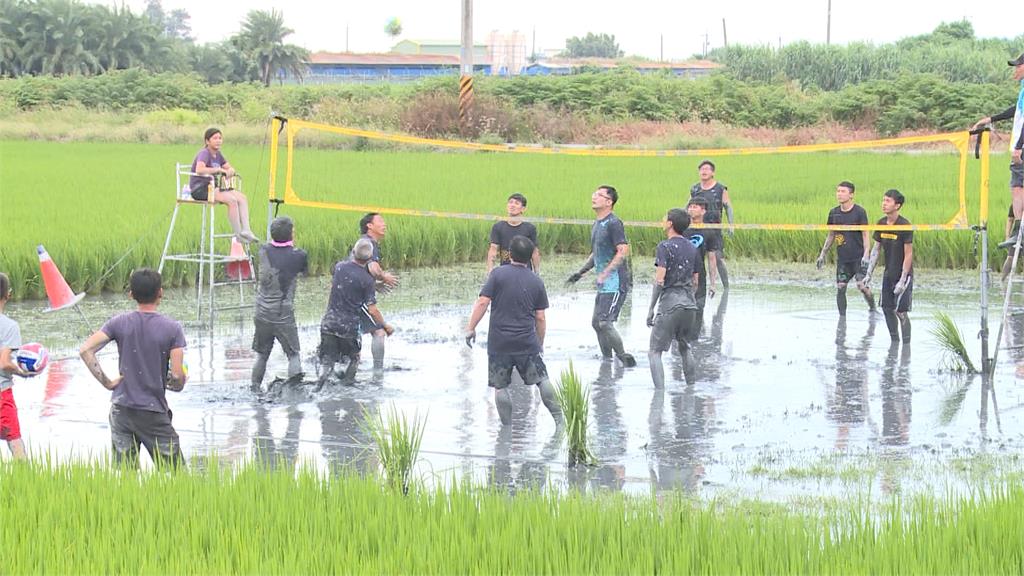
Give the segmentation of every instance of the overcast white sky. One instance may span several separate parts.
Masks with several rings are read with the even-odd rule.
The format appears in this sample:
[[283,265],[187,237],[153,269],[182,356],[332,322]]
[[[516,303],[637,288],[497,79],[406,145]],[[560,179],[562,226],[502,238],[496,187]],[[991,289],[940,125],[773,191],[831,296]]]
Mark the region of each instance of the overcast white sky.
[[[774,45],[801,40],[825,42],[828,0],[719,0],[704,2],[681,0],[634,0],[615,2],[603,0],[475,0],[474,5],[474,38],[483,43],[491,30],[524,32],[528,52],[535,32],[537,50],[563,48],[566,37],[602,32],[614,34],[624,52],[658,59],[660,37],[664,35],[664,56],[668,59],[682,59],[701,52],[706,32],[711,47],[723,45],[722,18],[726,21],[729,42]],[[183,8],[189,12],[194,37],[200,42],[221,41],[236,32],[249,9],[281,9],[287,25],[296,31],[288,40],[311,50],[345,51],[347,25],[349,50],[358,52],[387,51],[394,42],[382,31],[389,17],[398,17],[405,28],[399,39],[459,39],[462,0],[214,0],[162,0],[164,10]],[[831,29],[832,43],[844,44],[853,41],[889,42],[903,37],[929,32],[942,21],[970,20],[978,37],[1016,37],[1022,33],[1018,18],[1024,14],[1024,5],[1006,0],[934,0],[926,3],[901,0],[832,0]],[[127,5],[137,12],[144,10],[146,0],[127,0]]]

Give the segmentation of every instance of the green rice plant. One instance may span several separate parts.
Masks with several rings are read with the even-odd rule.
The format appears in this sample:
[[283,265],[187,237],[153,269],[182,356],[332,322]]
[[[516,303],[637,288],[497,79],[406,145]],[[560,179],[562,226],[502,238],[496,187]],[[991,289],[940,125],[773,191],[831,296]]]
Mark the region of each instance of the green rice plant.
[[568,368],[562,372],[559,384],[556,388],[556,396],[565,419],[565,429],[568,441],[568,463],[570,467],[580,464],[592,466],[597,464],[597,460],[590,450],[589,443],[588,425],[590,405],[590,387],[584,387],[570,360]]
[[977,372],[964,343],[962,334],[950,316],[940,311],[935,313],[933,317],[934,323],[930,332],[937,341],[944,354],[945,360],[949,368],[954,371],[973,374]]
[[[626,221],[654,223],[671,207],[686,205],[699,157],[586,157],[557,154],[449,153],[423,148],[384,149],[319,149],[297,143],[293,186],[300,199],[369,207],[444,211],[502,216],[508,194],[517,190],[529,196],[528,218],[576,218],[584,224],[537,224],[541,254],[590,252],[590,193],[601,183],[613,184],[621,193],[614,211]],[[134,267],[157,266],[173,207],[171,165],[191,160],[201,144],[0,141],[0,185],[2,189],[0,269],[11,276],[17,299],[43,297],[35,246],[43,243],[75,291],[119,290]],[[836,174],[857,183],[856,201],[865,207],[872,221],[878,220],[880,191],[897,185],[909,198],[902,213],[915,224],[947,222],[957,209],[957,157],[946,153],[851,152],[715,156],[718,177],[729,186],[738,223],[822,224],[834,201]],[[466,261],[482,261],[487,250],[490,221],[385,214],[390,230],[381,245],[385,267],[393,269]],[[358,236],[357,222],[363,210],[339,211],[285,204],[278,208],[296,220],[296,244],[309,252],[311,271],[329,272]],[[825,232],[740,230],[725,239],[729,255],[752,259],[812,262],[820,247]],[[243,176],[253,229],[262,236],[266,226],[268,149],[236,143],[227,129],[224,153]],[[923,266],[977,266],[970,231],[920,232],[915,239],[915,264]],[[183,206],[171,246],[176,253],[194,250],[198,244],[199,212],[194,206]],[[626,230],[636,258],[647,258],[663,237],[659,228],[630,225]],[[193,284],[195,266],[170,262],[165,269],[168,286]],[[1005,220],[1006,207],[991,201],[990,222]],[[977,162],[969,162],[967,178],[968,190],[978,181]],[[967,209],[972,222],[977,218],[978,198],[969,195]],[[217,208],[218,231],[228,231],[223,209]],[[109,267],[138,242],[126,259],[107,274]],[[277,191],[284,186],[284,166],[278,172]]]
[[392,404],[386,414],[379,411],[375,414],[364,409],[362,427],[376,447],[380,465],[388,485],[404,494],[408,494],[413,471],[418,459],[419,452],[427,420],[426,415],[421,419],[417,411],[410,420]]
[[893,497],[877,504],[859,498],[816,507],[717,498],[708,502],[695,501],[680,491],[638,495],[522,490],[515,497],[466,482],[425,490],[409,498],[381,488],[376,480],[352,474],[322,475],[309,467],[268,469],[255,463],[235,467],[209,466],[173,474],[129,472],[94,461],[71,463],[41,460],[24,463],[0,462],[0,505],[4,511],[4,530],[0,530],[5,573],[144,574],[381,574],[540,574],[692,574],[1019,574],[1024,557],[1024,488],[1019,482],[984,478],[968,496]]

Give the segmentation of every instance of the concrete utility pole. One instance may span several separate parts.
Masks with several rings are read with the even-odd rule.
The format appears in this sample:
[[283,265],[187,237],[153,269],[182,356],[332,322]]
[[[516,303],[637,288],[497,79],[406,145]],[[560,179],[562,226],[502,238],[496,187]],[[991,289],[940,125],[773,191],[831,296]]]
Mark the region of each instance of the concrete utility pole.
[[830,39],[831,17],[831,0],[828,0],[827,7],[828,5],[827,12],[827,20],[826,41],[826,45],[830,45]]
[[347,22],[346,26],[346,30],[345,41],[346,39],[345,48],[345,52],[348,53],[349,51],[349,25]]
[[660,36],[660,51],[659,62],[664,62],[664,36],[662,33]]
[[472,0],[462,0],[462,31],[460,61],[460,68],[461,74],[460,78],[459,111],[460,120],[464,131],[468,126],[473,97],[473,75],[474,71],[473,58],[474,44],[473,40],[472,11],[473,5]]
[[725,18],[722,18],[723,40],[723,44],[724,48],[728,48],[727,32],[726,27],[726,22]]

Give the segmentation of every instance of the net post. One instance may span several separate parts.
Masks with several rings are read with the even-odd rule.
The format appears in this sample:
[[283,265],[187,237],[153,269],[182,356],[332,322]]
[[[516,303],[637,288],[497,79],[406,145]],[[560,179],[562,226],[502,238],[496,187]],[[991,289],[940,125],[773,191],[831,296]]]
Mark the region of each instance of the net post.
[[980,194],[979,225],[982,246],[980,272],[980,329],[979,336],[981,340],[982,372],[986,377],[991,375],[994,368],[992,360],[989,355],[988,305],[988,294],[990,274],[988,233],[987,224],[989,209],[988,189],[989,185],[989,144],[990,132],[986,130],[978,134],[980,150],[980,175],[979,190]]

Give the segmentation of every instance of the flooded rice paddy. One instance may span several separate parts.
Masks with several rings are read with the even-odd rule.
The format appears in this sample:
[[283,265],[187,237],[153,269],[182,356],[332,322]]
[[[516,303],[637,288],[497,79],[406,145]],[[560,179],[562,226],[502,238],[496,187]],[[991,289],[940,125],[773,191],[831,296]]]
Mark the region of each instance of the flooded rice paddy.
[[[636,369],[601,361],[591,323],[593,289],[564,289],[560,283],[579,258],[557,258],[545,263],[543,274],[550,293],[545,359],[553,380],[571,363],[591,390],[591,434],[597,467],[568,470],[564,443],[534,390],[514,383],[514,425],[502,431],[487,383],[486,318],[476,347],[469,349],[460,335],[483,276],[482,265],[405,272],[399,291],[381,298],[380,309],[398,330],[388,341],[384,372],[372,371],[367,340],[356,384],[329,386],[317,393],[308,384],[257,395],[250,391],[252,322],[246,315],[222,315],[213,334],[187,322],[194,316],[192,291],[167,291],[163,311],[186,321],[189,382],[184,393],[168,395],[185,452],[195,464],[213,455],[227,463],[260,458],[286,467],[303,463],[326,470],[338,465],[368,466],[369,445],[359,425],[364,411],[391,406],[427,419],[418,476],[430,483],[468,477],[512,490],[533,486],[638,492],[681,489],[703,498],[722,495],[779,500],[969,490],[977,478],[1020,473],[1024,423],[1024,354],[1004,351],[992,382],[951,374],[930,331],[936,310],[950,314],[960,327],[977,365],[980,359],[977,276],[966,272],[919,272],[914,295],[913,344],[891,346],[882,315],[871,315],[853,291],[846,320],[838,318],[831,279],[808,266],[732,263],[733,287],[707,303],[702,334],[695,348],[696,378],[686,383],[679,355],[666,354],[666,390],[653,389],[647,363],[649,284],[637,284],[617,324],[629,351],[637,355]],[[23,434],[31,451],[60,459],[103,456],[107,453],[109,395],[90,375],[74,352],[88,328],[72,311],[43,316],[41,302],[13,303],[7,312],[21,323],[25,340],[46,342],[56,357],[45,374],[15,385]],[[299,289],[300,334],[307,380],[313,380],[319,321],[327,296],[328,278],[310,278]],[[126,296],[87,297],[82,309],[92,330],[113,313],[133,308]],[[267,381],[286,372],[286,359],[276,348],[268,367]],[[1011,341],[1024,341],[1024,319],[1008,329]],[[112,346],[100,357],[109,373],[117,369]],[[992,307],[992,334],[998,327],[998,309]],[[992,291],[994,306],[1000,303],[997,286]]]

